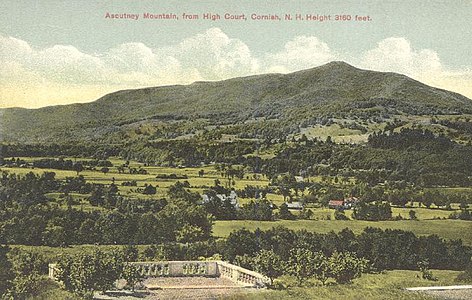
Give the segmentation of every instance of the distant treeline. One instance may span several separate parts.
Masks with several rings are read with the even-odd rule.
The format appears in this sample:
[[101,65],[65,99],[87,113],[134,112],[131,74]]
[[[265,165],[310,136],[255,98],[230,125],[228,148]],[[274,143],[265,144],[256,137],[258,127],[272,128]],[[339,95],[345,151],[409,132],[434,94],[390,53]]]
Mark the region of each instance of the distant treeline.
[[0,144],[1,151],[0,152],[0,158],[11,157],[61,157],[59,156],[68,157],[89,157],[104,160],[111,156],[119,156],[120,146],[79,143],[75,144],[68,143],[58,144],[52,144]]
[[419,261],[428,261],[431,268],[463,270],[471,260],[472,248],[464,245],[460,240],[448,241],[442,239],[435,235],[419,237],[408,231],[372,228],[367,227],[361,234],[357,235],[347,228],[337,233],[332,232],[325,234],[313,233],[305,230],[295,231],[282,227],[276,227],[266,231],[259,230],[251,231],[244,229],[232,232],[227,238],[222,251],[224,258],[232,262],[244,260],[244,256],[254,257],[262,250],[273,250],[283,260],[287,260],[291,249],[298,248],[304,248],[314,252],[321,251],[324,255],[329,256],[336,252],[351,252],[362,258],[369,260],[373,267],[378,270],[393,269],[406,269],[415,270]]

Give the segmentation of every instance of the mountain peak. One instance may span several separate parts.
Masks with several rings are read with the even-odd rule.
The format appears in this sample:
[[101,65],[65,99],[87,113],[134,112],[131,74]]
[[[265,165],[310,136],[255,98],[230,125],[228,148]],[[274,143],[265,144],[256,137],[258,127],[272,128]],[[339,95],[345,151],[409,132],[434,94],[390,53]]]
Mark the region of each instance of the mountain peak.
[[330,62],[325,64],[320,67],[334,67],[351,68],[356,68],[351,65],[343,61],[332,61]]
[[[330,72],[338,73],[341,72],[350,72],[357,71],[361,70],[343,61],[332,61],[330,62],[310,69],[299,71],[300,72]],[[299,72],[294,72],[297,73]]]

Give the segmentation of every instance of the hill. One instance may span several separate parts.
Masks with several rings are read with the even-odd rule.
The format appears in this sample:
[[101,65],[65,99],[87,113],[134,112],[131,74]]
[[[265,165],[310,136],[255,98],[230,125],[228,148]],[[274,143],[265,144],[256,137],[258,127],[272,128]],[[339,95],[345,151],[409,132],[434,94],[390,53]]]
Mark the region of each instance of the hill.
[[89,103],[47,107],[38,109],[11,108],[0,110],[2,117],[1,135],[4,141],[37,142],[48,142],[60,140],[81,140],[100,139],[121,132],[131,124],[151,122],[164,122],[204,120],[206,125],[230,124],[242,124],[252,121],[262,122],[275,119],[279,127],[298,127],[297,123],[313,124],[321,118],[331,117],[346,118],[368,118],[374,116],[386,118],[395,115],[431,115],[472,113],[472,100],[456,93],[431,87],[400,74],[377,72],[358,69],[343,62],[332,62],[319,67],[287,74],[269,74],[238,78],[215,82],[198,82],[188,85],[178,85],[119,91],[106,95],[94,102]]

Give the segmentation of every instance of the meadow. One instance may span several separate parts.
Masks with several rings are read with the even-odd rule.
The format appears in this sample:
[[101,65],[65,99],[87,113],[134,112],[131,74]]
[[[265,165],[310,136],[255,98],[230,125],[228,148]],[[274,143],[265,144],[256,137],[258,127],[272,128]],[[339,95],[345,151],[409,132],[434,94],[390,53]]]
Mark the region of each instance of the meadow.
[[454,220],[423,220],[415,221],[411,220],[393,221],[382,221],[338,220],[292,220],[262,221],[238,220],[231,221],[216,221],[213,227],[213,234],[218,237],[227,237],[232,231],[244,228],[251,230],[259,228],[264,231],[277,226],[283,226],[293,230],[300,230],[304,229],[311,232],[326,233],[331,231],[338,232],[345,228],[347,228],[358,234],[362,232],[366,227],[373,227],[383,229],[393,229],[411,231],[417,235],[421,236],[434,234],[446,239],[461,239],[464,244],[472,246],[472,225],[470,221]]
[[[445,270],[432,270],[433,276],[437,277],[439,281],[429,281],[420,278],[417,271],[395,270],[383,272],[380,274],[365,274],[361,277],[355,280],[350,284],[321,286],[314,282],[307,281],[304,287],[293,287],[283,290],[268,290],[257,293],[248,293],[231,297],[227,299],[260,300],[265,299],[269,300],[302,299],[312,299],[335,300],[341,299],[350,300],[390,300],[394,299],[401,300],[429,300],[438,299],[421,293],[406,291],[405,288],[412,287],[443,285],[453,285],[458,283],[453,281],[460,272]],[[280,281],[290,285],[290,279],[283,277]]]
[[[316,299],[331,300],[337,300],[341,299],[352,300],[389,300],[393,299],[404,300],[433,300],[438,298],[421,293],[408,291],[404,288],[413,287],[440,285],[456,285],[455,278],[460,272],[456,271],[442,270],[432,270],[433,276],[437,277],[439,281],[430,281],[419,278],[419,271],[395,270],[391,271],[386,271],[379,274],[365,274],[361,277],[355,280],[350,284],[320,286],[316,281],[307,281],[304,286],[298,287],[290,286],[293,282],[293,278],[283,277],[276,281],[291,287],[280,290],[261,290],[245,292],[222,298],[222,300],[283,300],[287,299],[308,300]],[[44,278],[41,292],[33,298],[37,300],[62,299],[75,300],[79,300],[80,298],[62,289],[59,284],[48,279]],[[140,299],[128,297],[127,299]]]
[[[335,220],[334,215],[335,210],[311,204],[307,207],[314,213],[311,220],[300,220],[254,221],[246,220],[216,221],[212,231],[215,237],[226,237],[230,232],[244,227],[251,230],[258,228],[267,229],[277,226],[285,226],[291,229],[298,230],[304,229],[315,232],[324,233],[332,231],[337,232],[347,227],[356,233],[361,233],[365,227],[375,227],[383,229],[394,229],[407,230],[419,235],[436,234],[445,239],[461,239],[466,245],[472,245],[472,225],[469,221],[453,220],[447,219],[451,212],[458,209],[457,203],[452,205],[452,210],[447,210],[436,208],[419,207],[419,203],[413,203],[413,207],[392,207],[392,217],[400,216],[405,220],[391,221],[385,221]],[[201,193],[208,187],[213,186],[216,180],[220,181],[223,186],[227,181],[213,165],[197,167],[183,167],[177,168],[167,167],[149,166],[133,161],[129,162],[130,168],[142,168],[149,174],[139,174],[119,173],[117,167],[125,163],[122,159],[113,157],[109,159],[113,164],[108,173],[104,173],[97,170],[85,170],[79,173],[89,182],[110,185],[113,181],[117,185],[121,194],[131,198],[152,198],[157,199],[166,196],[168,187],[179,181],[187,180],[190,184],[190,189],[195,192]],[[76,171],[50,169],[10,167],[1,169],[10,173],[23,174],[33,172],[39,174],[46,172],[55,172],[57,180],[77,176]],[[261,175],[255,176],[251,173],[245,173],[244,179],[235,179],[234,189],[243,189],[246,185],[259,186],[269,186],[269,180]],[[71,193],[72,198],[78,202],[74,206],[88,211],[103,208],[91,206],[86,199],[89,195],[83,194]],[[147,183],[157,187],[157,193],[153,195],[144,195],[136,189],[141,188]],[[283,203],[283,198],[280,194],[269,193],[266,198],[277,206]],[[187,176],[187,179],[169,179],[155,178],[159,174]],[[56,202],[66,205],[61,199],[61,193],[51,193],[47,195]],[[463,192],[471,189],[467,188],[440,188],[446,192]],[[122,186],[121,183],[134,180],[137,182],[137,186]],[[418,220],[409,220],[409,210],[414,210]],[[250,198],[239,198],[240,205],[250,202]],[[42,158],[21,157],[28,162]],[[351,218],[352,210],[345,210],[346,217]],[[313,177],[310,181],[319,181],[321,178]],[[74,160],[86,160],[81,158],[63,158]],[[204,176],[199,176],[199,170],[204,170]],[[297,210],[292,213],[298,214]]]

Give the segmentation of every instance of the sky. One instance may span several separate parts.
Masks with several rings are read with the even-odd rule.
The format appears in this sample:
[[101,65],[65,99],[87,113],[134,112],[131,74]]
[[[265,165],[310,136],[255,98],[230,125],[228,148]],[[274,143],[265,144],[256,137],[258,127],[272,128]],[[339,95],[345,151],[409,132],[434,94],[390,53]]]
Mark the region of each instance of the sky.
[[[117,90],[175,84],[188,84],[195,81],[216,80],[267,73],[286,73],[319,66],[334,60],[343,60],[358,68],[402,73],[427,84],[457,92],[472,99],[472,0],[431,0],[427,1],[387,0],[331,0],[327,1],[275,0],[212,0],[165,0],[144,1],[122,0],[109,1],[43,0],[1,0],[0,8],[0,107],[20,107],[35,108],[53,105],[93,101],[106,94]],[[157,14],[175,14],[179,19],[144,19],[144,13]],[[219,15],[219,20],[203,19],[204,14]],[[112,15],[128,14],[128,18],[106,18]],[[281,20],[263,20],[264,16],[278,16]],[[308,15],[321,17],[310,21]],[[245,19],[231,19],[244,14]],[[199,18],[184,18],[183,14]],[[137,15],[137,21],[129,15]]]

